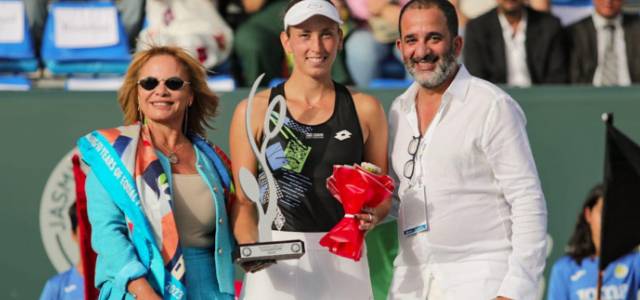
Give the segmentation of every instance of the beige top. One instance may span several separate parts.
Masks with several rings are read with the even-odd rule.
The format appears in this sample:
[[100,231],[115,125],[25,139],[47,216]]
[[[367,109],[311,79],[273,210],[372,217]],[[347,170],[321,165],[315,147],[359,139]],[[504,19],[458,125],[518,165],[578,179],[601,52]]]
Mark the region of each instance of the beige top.
[[213,197],[207,185],[199,174],[177,174],[173,173],[173,192],[174,204],[173,211],[177,228],[180,238],[181,246],[186,247],[202,247],[200,248],[212,247],[214,243],[215,220],[216,216]]

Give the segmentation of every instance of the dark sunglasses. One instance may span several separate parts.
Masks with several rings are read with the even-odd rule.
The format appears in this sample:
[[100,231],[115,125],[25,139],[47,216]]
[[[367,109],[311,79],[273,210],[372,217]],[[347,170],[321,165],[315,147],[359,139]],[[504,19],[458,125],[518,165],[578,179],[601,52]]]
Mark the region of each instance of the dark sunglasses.
[[138,84],[145,90],[150,91],[154,89],[158,86],[160,82],[164,82],[164,85],[169,89],[175,91],[179,90],[186,84],[190,84],[190,82],[184,80],[178,77],[172,77],[162,80],[150,76],[145,78],[138,80]]

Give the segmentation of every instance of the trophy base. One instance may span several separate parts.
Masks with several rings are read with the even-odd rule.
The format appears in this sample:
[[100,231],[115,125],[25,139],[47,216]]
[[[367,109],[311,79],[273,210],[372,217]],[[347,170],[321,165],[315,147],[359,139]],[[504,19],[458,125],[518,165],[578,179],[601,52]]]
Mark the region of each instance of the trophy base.
[[285,241],[279,241],[263,242],[248,244],[240,244],[233,254],[234,260],[238,263],[242,263],[254,261],[296,259],[304,255],[305,251],[304,242],[301,240],[287,240]]

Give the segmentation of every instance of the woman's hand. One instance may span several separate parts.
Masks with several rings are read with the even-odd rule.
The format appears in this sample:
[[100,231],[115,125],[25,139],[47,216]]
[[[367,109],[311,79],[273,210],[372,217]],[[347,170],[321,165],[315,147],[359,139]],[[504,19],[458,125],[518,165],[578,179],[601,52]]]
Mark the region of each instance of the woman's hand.
[[359,229],[366,231],[368,231],[374,228],[377,223],[378,223],[379,219],[376,215],[376,213],[375,208],[365,207],[362,210],[360,214],[355,214],[355,218],[359,220]]
[[141,277],[131,281],[129,283],[127,286],[127,290],[132,294],[135,295],[135,299],[140,300],[162,300],[162,298],[158,295],[145,278]]

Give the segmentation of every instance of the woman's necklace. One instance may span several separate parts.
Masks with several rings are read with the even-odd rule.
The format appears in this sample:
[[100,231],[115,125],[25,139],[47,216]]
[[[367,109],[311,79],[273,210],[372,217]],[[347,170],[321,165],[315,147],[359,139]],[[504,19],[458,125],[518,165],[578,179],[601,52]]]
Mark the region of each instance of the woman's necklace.
[[172,150],[167,144],[163,143],[155,143],[155,142],[149,129],[149,135],[153,144],[158,147],[160,148],[161,152],[165,153],[168,159],[171,164],[178,164],[180,161],[177,153],[181,149],[184,144],[185,143],[178,143]]
[[170,163],[174,165],[180,163],[180,159],[178,157],[178,152],[184,143],[176,145],[175,149],[171,150],[168,145],[163,143],[162,147],[165,153],[167,153],[167,159],[168,157]]

